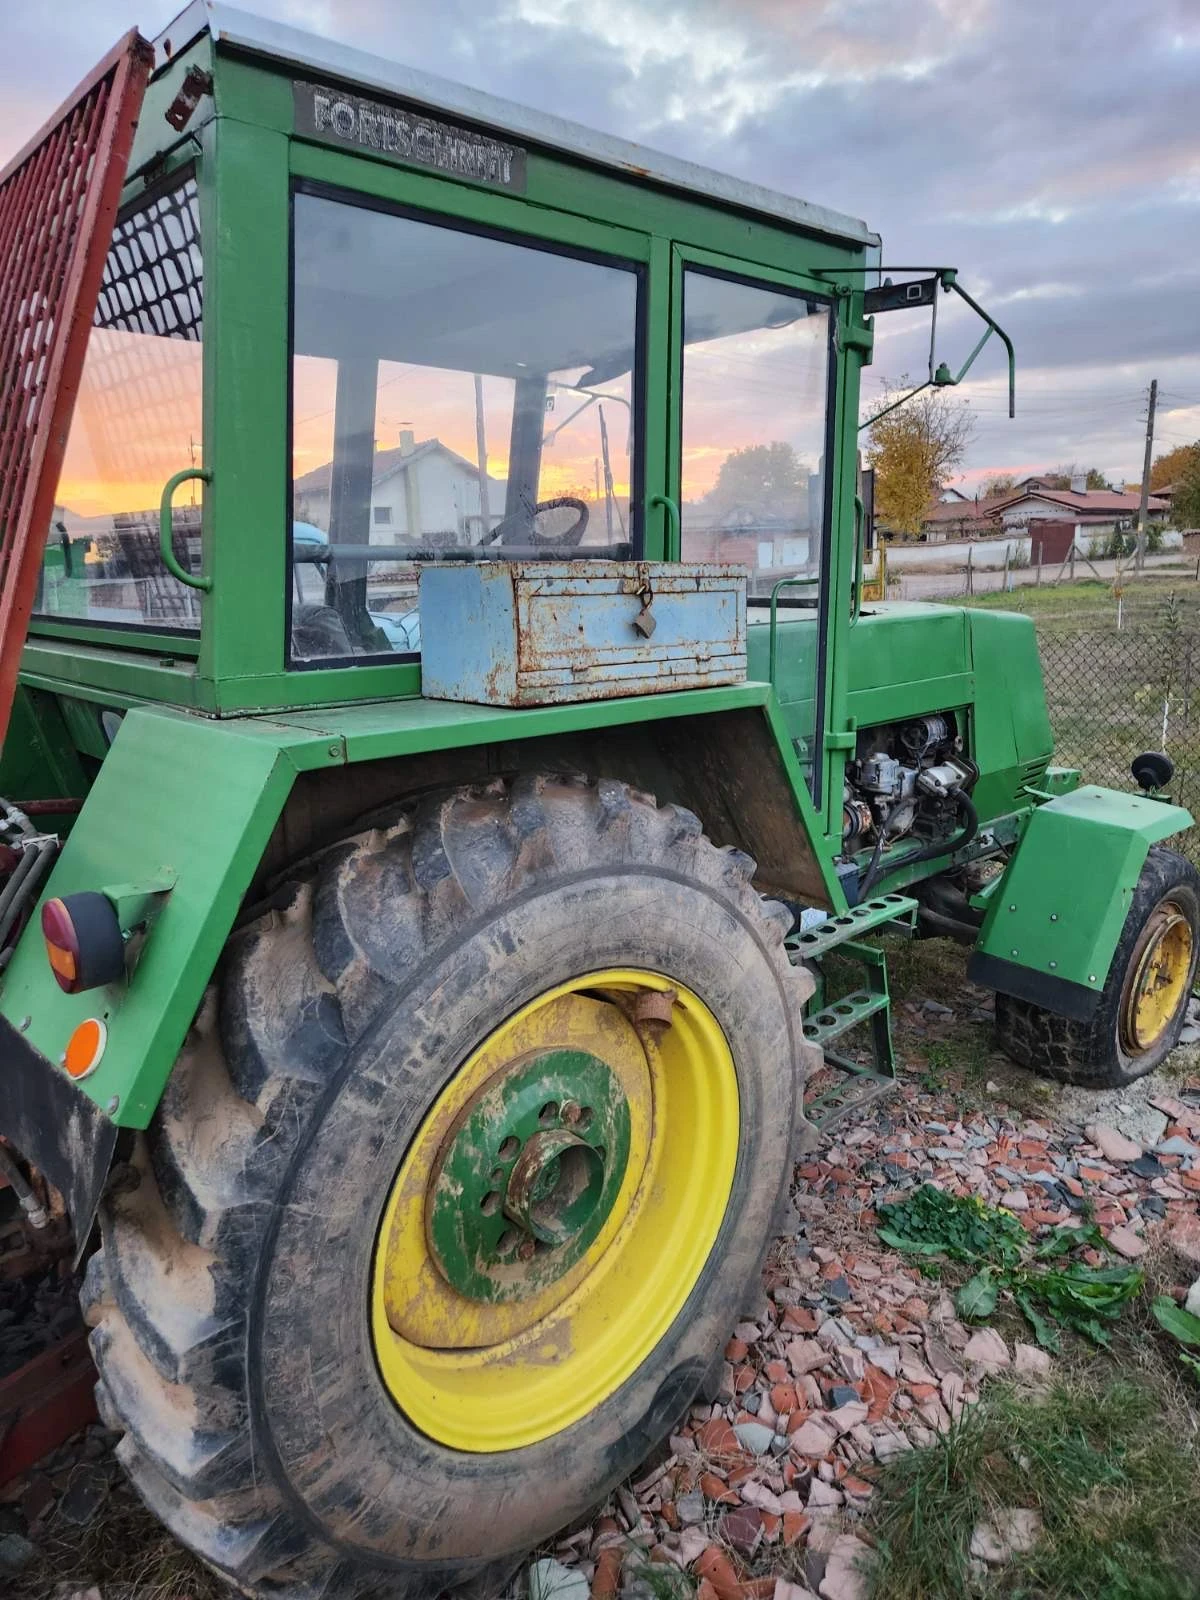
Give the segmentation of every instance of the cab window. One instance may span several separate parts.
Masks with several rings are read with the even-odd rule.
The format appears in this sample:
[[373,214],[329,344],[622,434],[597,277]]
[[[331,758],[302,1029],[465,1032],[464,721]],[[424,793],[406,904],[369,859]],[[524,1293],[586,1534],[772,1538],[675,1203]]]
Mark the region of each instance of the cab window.
[[[159,500],[166,481],[182,469],[202,466],[202,394],[203,279],[197,182],[190,173],[142,200],[119,218],[107,257],[47,540],[35,613],[42,617],[164,632],[196,633],[199,625],[198,592],[172,577],[161,560]],[[192,481],[173,505],[171,535],[174,556],[185,571],[200,571],[201,515],[199,483]]]

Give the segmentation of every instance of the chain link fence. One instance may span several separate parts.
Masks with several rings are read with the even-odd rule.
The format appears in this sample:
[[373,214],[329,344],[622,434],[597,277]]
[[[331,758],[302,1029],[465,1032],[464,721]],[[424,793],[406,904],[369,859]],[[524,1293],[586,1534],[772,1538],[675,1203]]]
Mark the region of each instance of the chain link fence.
[[[1117,584],[1095,583],[1016,589],[1006,595],[988,596],[982,604],[1026,611],[1035,620],[1058,765],[1081,767],[1086,780],[1131,790],[1130,761],[1143,750],[1165,750],[1176,766],[1170,796],[1200,817],[1200,586],[1182,575],[1176,579]],[[1169,842],[1200,865],[1200,826]]]
[[[1142,750],[1164,749],[1175,763],[1175,776],[1168,792],[1196,815],[1200,814],[1200,608],[1195,587],[1186,592],[1172,591],[1164,595],[1123,594],[1119,603],[1112,599],[1107,625],[1088,620],[1073,628],[1039,626],[1038,637],[1058,763],[1081,767],[1088,780],[1124,788],[1131,787],[1129,761]],[[1200,865],[1200,827],[1171,842]]]

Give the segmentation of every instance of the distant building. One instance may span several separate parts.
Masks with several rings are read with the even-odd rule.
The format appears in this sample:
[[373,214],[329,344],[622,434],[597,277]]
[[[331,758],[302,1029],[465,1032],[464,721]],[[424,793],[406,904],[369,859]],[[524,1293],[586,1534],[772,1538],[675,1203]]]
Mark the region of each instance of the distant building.
[[970,500],[965,497],[951,500],[940,499],[931,505],[922,523],[921,536],[926,543],[943,543],[983,537],[999,532],[1000,528],[995,516],[995,508],[1010,497],[1008,494]]
[[[478,544],[484,532],[479,468],[435,438],[418,442],[410,430],[401,431],[399,447],[375,451],[370,518],[369,542],[381,545],[430,542],[440,548]],[[326,463],[295,480],[293,517],[329,533],[332,463]],[[504,514],[506,483],[488,476],[488,531],[499,523]]]
[[[1071,490],[1043,487],[1045,478],[1030,478],[1001,493],[973,500],[946,500],[944,493],[931,504],[922,523],[921,538],[924,543],[937,544],[1024,533],[1030,523],[1044,519],[1073,521],[1080,535],[1102,536],[1130,528],[1138,512],[1140,493],[1131,491],[1089,490],[1078,487],[1084,480],[1078,475]],[[1155,494],[1148,500],[1148,522],[1162,524],[1171,510],[1168,494]]]
[[[1128,491],[1098,490],[1061,490],[1037,489],[1010,495],[996,508],[1001,530],[1006,533],[1022,533],[1034,522],[1044,519],[1074,521],[1078,535],[1102,536],[1130,529],[1138,514],[1141,494]],[[1147,523],[1162,525],[1170,509],[1167,499],[1152,494],[1147,503]]]

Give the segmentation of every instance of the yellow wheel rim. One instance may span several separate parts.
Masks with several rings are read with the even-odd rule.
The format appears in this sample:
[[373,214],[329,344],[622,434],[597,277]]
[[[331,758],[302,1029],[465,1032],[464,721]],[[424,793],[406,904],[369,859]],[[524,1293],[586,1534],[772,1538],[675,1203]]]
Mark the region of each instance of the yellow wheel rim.
[[1144,1054],[1158,1044],[1170,1027],[1185,1000],[1192,968],[1193,934],[1189,920],[1177,905],[1168,901],[1157,907],[1146,925],[1132,964],[1133,974],[1122,1010],[1122,1042],[1131,1054]]
[[[490,1453],[525,1447],[584,1418],[625,1382],[660,1343],[686,1302],[714,1246],[731,1193],[739,1144],[739,1098],[733,1058],[719,1024],[698,996],[662,975],[630,970],[605,970],[554,988],[526,1006],[490,1035],[454,1075],[419,1127],[394,1180],[379,1229],[371,1288],[371,1329],[379,1370],[396,1405],[426,1436],[454,1449]],[[537,1255],[526,1237],[498,1272],[498,1293],[476,1291],[439,1251],[447,1193],[469,1129],[485,1118],[529,1069],[555,1052],[575,1052],[606,1074],[625,1129],[626,1153],[583,1252],[553,1272],[555,1244]],[[502,1276],[526,1249],[530,1252],[529,1281]],[[468,1225],[475,1223],[474,1195],[463,1201]],[[496,1197],[483,1173],[479,1182],[493,1208]],[[502,1189],[510,1215],[514,1177]]]

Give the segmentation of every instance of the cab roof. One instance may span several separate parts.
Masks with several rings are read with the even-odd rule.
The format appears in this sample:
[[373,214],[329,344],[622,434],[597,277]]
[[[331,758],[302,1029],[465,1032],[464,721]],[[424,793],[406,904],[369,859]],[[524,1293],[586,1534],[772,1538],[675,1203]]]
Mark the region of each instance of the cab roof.
[[795,226],[868,251],[878,249],[881,239],[861,220],[541,112],[213,0],[193,0],[154,42],[159,66],[208,31],[217,47],[270,59],[286,69],[333,78],[351,87],[378,91],[412,105],[465,120],[551,152],[564,152],[589,164]]

